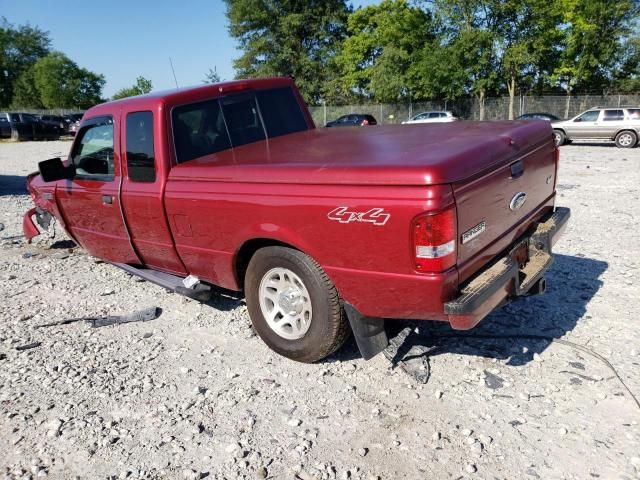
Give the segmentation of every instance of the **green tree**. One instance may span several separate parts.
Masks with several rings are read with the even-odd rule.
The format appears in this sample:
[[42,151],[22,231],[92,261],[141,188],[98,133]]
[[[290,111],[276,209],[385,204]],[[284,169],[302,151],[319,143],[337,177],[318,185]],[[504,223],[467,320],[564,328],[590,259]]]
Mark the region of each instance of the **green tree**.
[[465,96],[469,91],[468,85],[469,80],[463,65],[459,63],[457,44],[451,44],[443,45],[438,38],[437,40],[425,45],[416,56],[416,60],[412,64],[409,73],[413,80],[412,98],[453,100]]
[[11,104],[11,108],[44,108],[39,90],[36,85],[35,76],[35,72],[33,68],[30,68],[20,75],[14,84],[14,92]]
[[638,10],[638,2],[633,0],[563,0],[564,47],[557,67],[554,72],[553,79],[566,90],[567,96],[565,116],[568,116],[570,97],[574,90],[579,89],[585,90],[599,88],[608,84],[624,52],[623,40],[631,31],[633,22],[637,20]]
[[497,33],[500,20],[493,12],[494,3],[501,0],[434,0],[434,5],[436,17],[442,24],[442,41],[449,58],[446,64],[451,70],[451,76],[457,83],[462,79],[466,79],[464,89],[467,93],[472,94],[477,98],[479,105],[479,116],[481,121],[485,119],[485,101],[488,93],[499,89],[499,37]]
[[210,68],[208,72],[205,74],[205,78],[202,82],[206,84],[213,83],[218,83],[222,81],[221,77],[220,76],[217,71],[217,70],[216,66],[212,69]]
[[12,103],[14,106],[44,108],[73,108],[86,109],[102,101],[101,94],[105,81],[103,76],[94,73],[80,67],[74,62],[61,52],[53,52],[39,60],[25,72],[21,75],[16,85],[16,93]]
[[498,52],[501,57],[501,70],[509,96],[509,120],[514,118],[514,100],[517,87],[528,83],[530,87],[542,75],[549,75],[553,67],[551,61],[557,60],[561,45],[562,35],[560,27],[562,19],[562,10],[560,2],[547,0],[507,0],[493,4],[493,15],[500,19],[496,26],[496,32],[499,44]]
[[393,102],[419,91],[414,82],[418,77],[410,75],[410,69],[422,47],[435,38],[431,15],[422,9],[411,6],[407,0],[383,0],[380,4],[368,6],[357,10],[350,15],[348,21],[349,36],[345,41],[342,49],[336,60],[340,68],[343,87],[381,102]]
[[142,95],[149,93],[153,87],[151,81],[142,76],[136,77],[136,83],[132,87],[128,87],[120,89],[113,95],[112,100],[116,100],[133,96]]
[[627,40],[624,45],[624,53],[623,58],[616,70],[614,76],[614,87],[618,92],[631,93],[640,92],[640,36],[636,36]]
[[334,79],[336,72],[333,60],[346,34],[346,21],[350,10],[345,0],[312,0],[308,1],[292,0],[226,0],[230,35],[238,40],[244,53],[233,62],[238,77],[288,76],[293,77],[306,101],[317,104],[325,96],[326,86]]
[[36,61],[49,53],[50,45],[49,33],[28,25],[23,25],[15,27],[2,17],[0,24],[0,108],[9,106],[12,102],[17,81]]

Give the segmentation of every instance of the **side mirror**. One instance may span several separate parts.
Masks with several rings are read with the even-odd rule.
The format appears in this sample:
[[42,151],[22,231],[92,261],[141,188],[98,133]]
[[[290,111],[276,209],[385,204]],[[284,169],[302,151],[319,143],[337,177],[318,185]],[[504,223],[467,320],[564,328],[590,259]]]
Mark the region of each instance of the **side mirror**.
[[577,118],[573,121],[576,122],[582,122],[582,118],[578,117],[580,118]]
[[75,174],[75,168],[72,164],[67,167],[63,165],[61,158],[57,157],[58,158],[49,159],[38,163],[39,172],[44,182],[51,182],[63,179],[72,179]]

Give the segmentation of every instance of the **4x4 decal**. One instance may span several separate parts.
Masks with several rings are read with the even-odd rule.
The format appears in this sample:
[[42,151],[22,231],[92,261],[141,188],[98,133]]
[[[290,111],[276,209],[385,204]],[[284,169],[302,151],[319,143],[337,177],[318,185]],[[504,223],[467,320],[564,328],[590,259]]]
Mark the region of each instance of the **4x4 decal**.
[[374,225],[381,226],[385,225],[390,218],[390,214],[385,212],[383,208],[373,208],[364,212],[357,212],[349,211],[347,207],[338,207],[327,214],[328,219],[342,223],[360,222],[371,223]]

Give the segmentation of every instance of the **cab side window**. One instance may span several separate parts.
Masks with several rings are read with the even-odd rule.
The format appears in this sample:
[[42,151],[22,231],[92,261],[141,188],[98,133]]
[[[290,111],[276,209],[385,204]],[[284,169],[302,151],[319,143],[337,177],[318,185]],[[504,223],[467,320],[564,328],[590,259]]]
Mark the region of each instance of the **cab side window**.
[[91,119],[85,123],[77,134],[77,138],[74,144],[71,156],[76,172],[76,177],[106,181],[114,180],[114,137],[113,118],[105,116]]
[[154,182],[156,178],[155,158],[154,151],[153,120],[153,114],[150,110],[141,112],[129,113],[126,118],[126,151],[128,176],[131,181],[136,182]]

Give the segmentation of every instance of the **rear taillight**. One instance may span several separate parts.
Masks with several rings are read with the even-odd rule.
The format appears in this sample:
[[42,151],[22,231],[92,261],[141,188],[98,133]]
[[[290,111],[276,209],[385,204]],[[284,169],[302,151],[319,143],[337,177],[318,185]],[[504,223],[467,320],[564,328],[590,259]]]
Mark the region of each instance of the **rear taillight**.
[[369,121],[367,119],[363,119],[362,123],[361,121],[361,126],[364,126],[369,125]]
[[413,220],[412,228],[414,261],[416,270],[423,272],[442,272],[454,266],[456,262],[456,242],[457,238],[456,217],[456,211],[453,206],[446,210],[433,214],[424,214],[417,217]]

